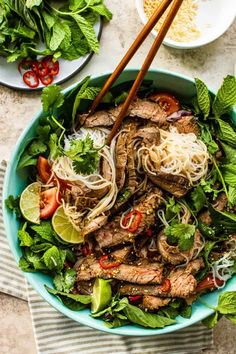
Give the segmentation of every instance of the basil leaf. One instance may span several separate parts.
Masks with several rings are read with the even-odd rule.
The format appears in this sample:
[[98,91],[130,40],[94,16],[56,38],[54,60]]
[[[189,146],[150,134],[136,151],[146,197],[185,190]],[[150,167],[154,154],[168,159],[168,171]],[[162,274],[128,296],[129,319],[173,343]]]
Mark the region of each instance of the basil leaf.
[[236,103],[236,78],[233,76],[229,75],[224,79],[223,83],[214,99],[212,107],[214,114],[218,117],[226,113],[229,113],[232,108]]
[[207,86],[199,79],[195,78],[195,82],[197,93],[197,99],[199,107],[204,116],[204,120],[205,119],[209,116],[211,104],[209,92]]
[[190,318],[192,314],[192,306],[190,305],[185,305],[180,311],[180,313],[179,313],[181,317],[186,318]]
[[219,314],[220,313],[216,312],[214,313],[208,317],[203,320],[202,319],[202,323],[209,329],[213,329],[211,328],[215,327],[219,320]]
[[220,295],[217,308],[216,309],[222,314],[231,314],[236,315],[236,291],[227,291]]
[[162,316],[155,314],[148,313],[143,311],[139,308],[135,306],[129,304],[123,309],[124,313],[130,321],[131,322],[145,327],[152,328],[162,328],[168,325],[170,325],[176,323],[176,321],[172,319]]
[[86,305],[91,303],[91,296],[89,295],[73,294],[69,294],[64,292],[58,291],[54,289],[50,288],[49,287],[45,285],[46,290],[50,293],[57,296],[63,296],[67,298],[83,304]]
[[105,321],[105,325],[109,328],[115,328],[123,326],[130,323],[127,319],[121,319],[117,317],[112,321],[106,322]]

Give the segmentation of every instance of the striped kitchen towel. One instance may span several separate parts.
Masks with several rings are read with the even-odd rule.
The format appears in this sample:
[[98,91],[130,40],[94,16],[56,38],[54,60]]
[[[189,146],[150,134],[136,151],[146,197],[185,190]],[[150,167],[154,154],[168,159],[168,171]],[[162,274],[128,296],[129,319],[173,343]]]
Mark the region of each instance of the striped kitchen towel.
[[[212,337],[212,331],[207,329],[200,324],[195,325],[177,332],[159,336],[144,337],[132,337],[107,334],[81,325],[71,320],[58,312],[42,299],[29,284],[27,284],[22,272],[18,270],[17,266],[10,251],[3,226],[2,209],[1,207],[0,216],[0,257],[1,261],[0,274],[0,291],[23,299],[28,300],[32,318],[37,348],[39,354],[109,354],[117,353],[122,354],[160,354],[164,352],[171,354],[201,353],[203,349],[212,346],[213,342]],[[2,187],[6,163],[3,163],[0,168],[0,204],[2,201]]]

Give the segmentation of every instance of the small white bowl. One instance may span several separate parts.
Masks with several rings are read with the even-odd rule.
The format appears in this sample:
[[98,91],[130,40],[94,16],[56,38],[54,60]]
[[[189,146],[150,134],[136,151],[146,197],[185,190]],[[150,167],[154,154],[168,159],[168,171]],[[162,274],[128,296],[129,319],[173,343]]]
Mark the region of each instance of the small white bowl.
[[[189,49],[199,47],[207,44],[213,41],[222,35],[230,26],[233,22],[235,18],[236,14],[236,0],[197,0],[198,7],[197,11],[196,24],[197,29],[200,31],[200,36],[196,39],[192,41],[188,42],[179,42],[166,38],[162,43],[168,46],[181,49]],[[136,4],[137,10],[143,24],[146,24],[147,20],[148,20],[143,8],[144,0],[136,0]],[[157,33],[154,29],[152,33],[155,37]]]

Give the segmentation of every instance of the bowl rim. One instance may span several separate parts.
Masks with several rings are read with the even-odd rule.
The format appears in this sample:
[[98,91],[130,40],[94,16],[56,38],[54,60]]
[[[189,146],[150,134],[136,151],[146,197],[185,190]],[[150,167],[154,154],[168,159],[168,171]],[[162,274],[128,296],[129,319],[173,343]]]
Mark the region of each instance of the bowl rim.
[[[43,292],[34,276],[34,273],[21,272],[23,274],[37,293],[40,296],[50,304],[55,309],[67,317],[83,325],[111,334],[130,336],[148,336],[159,335],[178,331],[179,330],[190,326],[200,321],[215,312],[212,309],[208,308],[206,313],[198,316],[198,320],[184,319],[184,322],[180,322],[173,325],[165,327],[161,329],[151,329],[138,327],[138,333],[136,332],[137,328],[132,325],[127,329],[127,326],[110,329],[104,326],[103,321],[92,318],[88,315],[86,318],[78,319],[76,311],[72,311],[56,300],[56,298],[45,290]],[[33,124],[35,123],[42,113],[42,109],[40,109],[29,122],[19,137],[13,150],[9,161],[8,161],[4,179],[2,200],[4,201],[8,196],[8,189],[13,162],[17,155],[21,143],[27,135]],[[15,246],[15,241],[11,235],[10,221],[7,214],[8,213],[7,208],[3,202],[2,204],[3,218],[5,230],[10,248],[19,269],[21,271],[18,266],[19,255]],[[148,71],[155,74],[159,73],[176,77],[194,84],[194,80],[190,77],[176,72],[163,69],[151,69]],[[100,78],[111,74],[111,72],[104,72],[97,75],[92,75],[91,80]],[[82,79],[77,82],[64,89],[62,92],[66,93],[73,89]],[[136,68],[129,68],[123,71],[128,72],[136,73],[140,70]],[[209,87],[209,92],[215,94],[214,90]],[[236,108],[232,110],[236,113]],[[171,329],[176,326],[179,328]]]
[[[195,43],[194,41],[188,42],[179,42],[166,38],[163,40],[163,44],[169,47],[171,47],[177,49],[192,49],[201,47],[211,43],[215,41],[223,35],[229,28],[233,23],[235,19],[236,15],[236,7],[235,5],[235,10],[231,20],[228,23],[220,33],[212,36],[211,40],[207,40],[201,39],[203,40],[199,43]],[[144,11],[143,4],[143,0],[135,0],[136,9],[143,25],[147,24],[147,17]],[[154,37],[156,37],[157,33],[155,29],[154,28],[151,32]]]

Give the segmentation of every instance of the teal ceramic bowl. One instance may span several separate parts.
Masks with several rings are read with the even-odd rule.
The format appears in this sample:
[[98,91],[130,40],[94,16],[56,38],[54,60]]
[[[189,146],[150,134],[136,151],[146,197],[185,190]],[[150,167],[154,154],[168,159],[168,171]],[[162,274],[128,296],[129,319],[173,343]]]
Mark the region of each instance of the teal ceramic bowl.
[[[50,277],[38,272],[39,273],[24,273],[25,277],[38,293],[51,305],[66,316],[84,325],[106,332],[120,335],[139,336],[146,336],[155,335],[173,332],[191,325],[201,320],[210,315],[213,311],[206,307],[198,301],[193,305],[193,312],[190,319],[185,319],[181,317],[177,317],[177,323],[171,326],[166,327],[163,329],[147,329],[133,325],[128,325],[120,328],[112,329],[108,329],[101,320],[92,318],[88,309],[79,312],[75,312],[67,308],[54,296],[48,293],[44,287],[45,284],[52,287],[52,281]],[[42,112],[39,112],[33,119],[23,132],[16,145],[7,169],[3,192],[3,201],[10,195],[19,195],[27,184],[27,174],[17,172],[17,166],[20,155],[30,138],[33,137],[38,123],[38,120]],[[156,87],[162,90],[168,90],[174,93],[179,97],[183,97],[188,100],[197,93],[192,79],[176,73],[163,70],[150,70],[145,78],[153,80]],[[3,205],[3,212],[5,227],[11,250],[17,263],[21,255],[21,250],[17,238],[17,232],[19,224],[14,215]],[[236,290],[236,275],[227,284],[223,290],[214,292],[203,296],[204,301],[211,305],[216,305],[220,292],[227,290]],[[125,70],[115,84],[135,79],[139,70]],[[91,84],[97,86],[101,86],[106,80],[109,74],[104,74],[92,78]],[[231,116],[236,123],[236,111],[233,111]],[[68,92],[75,86],[71,86],[64,91]]]

